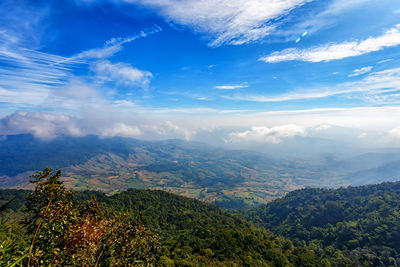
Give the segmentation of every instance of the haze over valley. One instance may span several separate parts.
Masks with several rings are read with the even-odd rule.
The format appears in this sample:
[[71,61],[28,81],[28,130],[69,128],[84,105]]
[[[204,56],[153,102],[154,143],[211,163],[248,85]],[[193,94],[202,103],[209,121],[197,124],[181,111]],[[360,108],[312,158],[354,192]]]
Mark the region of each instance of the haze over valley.
[[63,180],[67,187],[77,190],[98,190],[111,194],[132,188],[145,189],[159,189],[198,199],[216,204],[220,206],[243,208],[267,202],[296,189],[307,187],[326,187],[331,188],[352,185],[376,184],[387,181],[396,181],[400,174],[400,150],[393,149],[387,150],[370,149],[359,155],[338,156],[332,153],[319,157],[292,153],[288,156],[277,157],[274,153],[263,153],[247,150],[230,150],[201,143],[180,140],[148,141],[120,137],[102,138],[97,136],[77,137],[59,137],[49,140],[40,140],[31,135],[13,135],[4,137],[0,143],[1,179],[0,186],[4,188],[30,188],[29,177],[35,170],[49,167],[63,170]]

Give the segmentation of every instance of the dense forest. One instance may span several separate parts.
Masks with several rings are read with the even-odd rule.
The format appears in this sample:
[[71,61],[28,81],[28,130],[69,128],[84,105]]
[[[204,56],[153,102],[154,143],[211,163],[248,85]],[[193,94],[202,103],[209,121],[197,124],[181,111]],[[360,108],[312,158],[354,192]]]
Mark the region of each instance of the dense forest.
[[162,266],[330,266],[329,261],[315,255],[313,251],[303,246],[293,246],[292,242],[284,238],[276,236],[269,231],[256,227],[242,218],[229,214],[210,204],[160,191],[142,190],[131,190],[110,196],[97,192],[73,192],[66,189],[60,179],[61,172],[54,174],[49,168],[33,176],[34,191],[0,190],[0,197],[2,208],[2,218],[0,228],[0,266],[11,266],[15,264],[37,266],[83,265],[96,266],[147,266],[151,265]]
[[305,243],[319,255],[340,263],[344,265],[350,261],[362,266],[400,266],[400,182],[390,183],[389,182],[376,185],[342,188],[333,190],[308,188],[291,192],[285,197],[260,206],[248,212],[246,217],[257,225],[262,226],[277,234],[292,240],[297,245]]
[[153,265],[158,266],[400,266],[400,182],[338,189],[320,189],[310,188],[293,191],[282,198],[246,211],[224,210],[213,205],[163,191],[131,189],[112,195],[96,191],[71,191],[65,188],[60,179],[62,173],[47,169],[32,176],[35,191],[8,189],[0,190],[0,266],[26,266],[29,260],[31,266],[52,265],[143,266]]

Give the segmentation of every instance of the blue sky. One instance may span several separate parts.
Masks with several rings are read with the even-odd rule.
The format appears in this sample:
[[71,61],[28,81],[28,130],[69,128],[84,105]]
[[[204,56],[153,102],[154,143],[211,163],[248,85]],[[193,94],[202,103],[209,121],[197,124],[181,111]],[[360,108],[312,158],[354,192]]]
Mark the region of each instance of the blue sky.
[[389,140],[400,140],[400,2],[396,0],[313,0],[202,0],[133,0],[17,1],[3,0],[0,6],[0,134],[32,133],[41,138],[50,138],[58,134],[83,135],[92,133],[107,136],[121,135],[142,138],[181,138],[192,139],[200,132],[211,132],[224,127],[234,129],[222,138],[228,142],[248,141],[278,143],[296,136],[308,136],[335,126],[360,129],[354,138],[364,139],[377,131],[388,145]]

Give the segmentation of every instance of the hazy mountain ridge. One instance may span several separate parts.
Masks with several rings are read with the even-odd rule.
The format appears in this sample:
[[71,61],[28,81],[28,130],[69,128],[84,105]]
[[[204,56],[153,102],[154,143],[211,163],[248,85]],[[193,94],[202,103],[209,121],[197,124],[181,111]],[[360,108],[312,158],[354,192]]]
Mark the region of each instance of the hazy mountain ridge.
[[[152,141],[145,141],[122,137],[102,138],[97,136],[75,137],[62,136],[51,140],[39,140],[30,135],[17,135],[4,137],[0,144],[0,187],[27,188],[29,176],[33,171],[47,167],[62,169],[65,184],[71,188],[81,190],[99,190],[109,193],[113,193],[133,188],[141,188],[160,189],[203,200],[225,207],[240,207],[266,202],[293,190],[307,186],[316,187],[328,186],[332,187],[355,184],[360,184],[364,176],[369,178],[367,183],[374,183],[386,175],[380,171],[376,175],[367,169],[356,168],[360,175],[352,174],[351,164],[331,158],[312,161],[295,158],[286,159],[269,157],[262,153],[242,150],[226,150],[195,142],[188,142],[180,140]],[[363,155],[352,159],[359,165],[364,161]],[[392,157],[383,157],[382,166]],[[395,168],[391,173],[390,180],[397,173]]]

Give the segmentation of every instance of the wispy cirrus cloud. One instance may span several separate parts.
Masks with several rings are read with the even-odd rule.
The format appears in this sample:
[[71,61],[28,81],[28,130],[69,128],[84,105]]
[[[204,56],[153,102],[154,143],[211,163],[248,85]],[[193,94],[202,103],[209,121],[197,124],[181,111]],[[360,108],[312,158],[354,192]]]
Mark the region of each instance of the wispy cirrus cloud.
[[377,64],[381,64],[386,63],[394,60],[392,59],[383,59],[385,60],[381,60],[377,62]]
[[38,90],[22,89],[17,91],[15,90],[8,90],[0,87],[0,103],[4,103],[21,105],[23,106],[38,105],[42,104],[44,100],[48,97],[49,93],[49,90],[44,89]]
[[146,71],[135,68],[128,64],[124,63],[112,63],[107,60],[102,60],[92,64],[91,69],[96,75],[96,79],[100,79],[104,82],[112,81],[118,84],[123,84],[128,86],[139,85],[143,86],[147,86],[153,76],[151,72]]
[[292,41],[297,39],[299,35],[307,31],[309,35],[317,32],[322,29],[330,27],[336,23],[337,23],[341,15],[345,14],[350,11],[365,6],[368,2],[372,2],[375,0],[354,0],[350,1],[346,0],[333,0],[331,1],[326,1],[326,6],[321,10],[320,10],[306,14],[302,18],[297,20],[290,28],[286,29],[278,29],[275,35],[286,37],[286,39]]
[[32,105],[37,105],[43,102],[48,94],[51,88],[65,84],[72,70],[73,61],[63,64],[57,64],[61,61],[63,61],[67,58],[61,56],[53,55],[37,51],[37,49],[40,45],[41,34],[43,33],[46,23],[45,19],[50,10],[44,5],[33,5],[28,1],[15,1],[5,0],[0,2],[0,10],[2,14],[0,18],[0,102],[26,107]]
[[76,61],[67,60],[67,58],[55,55],[44,53],[38,51],[26,49],[16,45],[10,50],[13,54],[0,52],[0,102],[17,104],[20,106],[39,105],[45,101],[47,97],[53,89],[65,86],[71,77]]
[[400,45],[400,23],[385,32],[381,36],[375,37],[371,37],[361,41],[349,41],[341,43],[332,43],[305,49],[291,48],[280,51],[274,52],[270,55],[259,58],[259,60],[268,63],[273,63],[296,60],[310,62],[324,62],[352,57],[378,51],[386,48]]
[[[20,36],[12,30],[0,30],[0,103],[12,104],[18,109],[34,106],[52,106],[52,103],[46,103],[50,99],[54,102],[60,104],[60,108],[67,107],[76,107],[77,100],[70,95],[85,94],[88,90],[80,90],[80,89],[90,88],[77,80],[95,80],[94,86],[97,82],[121,84],[129,86],[147,86],[153,76],[150,72],[133,67],[129,64],[120,62],[112,63],[109,59],[123,49],[125,45],[136,40],[163,31],[159,26],[155,25],[150,28],[144,30],[137,34],[122,38],[112,38],[101,47],[86,50],[71,56],[61,56],[25,48],[24,36]],[[76,69],[87,69],[91,71],[88,76],[80,77],[75,74]],[[62,92],[75,92],[73,86],[79,89],[78,93],[64,94]],[[91,86],[91,91],[96,90]]]
[[153,25],[153,27],[144,30],[137,34],[131,36],[125,37],[121,37],[113,38],[107,41],[106,42],[103,47],[95,48],[83,51],[71,57],[71,59],[102,59],[109,58],[117,53],[123,49],[123,46],[134,41],[138,39],[147,37],[147,36],[161,32],[162,28],[157,25]]
[[154,9],[168,20],[178,24],[187,26],[191,28],[195,31],[206,35],[210,40],[209,46],[218,46],[226,44],[238,45],[261,39],[269,34],[275,29],[274,20],[286,15],[293,10],[313,0],[249,0],[245,1],[239,0],[202,0],[204,1],[193,0],[123,0],[124,2],[138,4]]
[[363,67],[358,69],[353,70],[353,72],[349,75],[347,76],[350,77],[354,77],[359,76],[372,71],[373,67],[374,66],[365,66],[367,67]]
[[274,95],[260,95],[240,94],[236,94],[229,96],[222,96],[225,98],[234,100],[238,100],[260,102],[278,102],[324,98],[339,95],[346,95],[360,98],[366,101],[384,104],[384,100],[391,101],[386,103],[394,103],[399,101],[399,94],[395,92],[400,92],[400,68],[395,68],[371,73],[362,79],[357,81],[343,83],[323,88],[307,90],[298,90],[286,94]]
[[218,85],[220,86],[215,86],[216,89],[223,90],[232,90],[244,88],[248,87],[248,85]]

